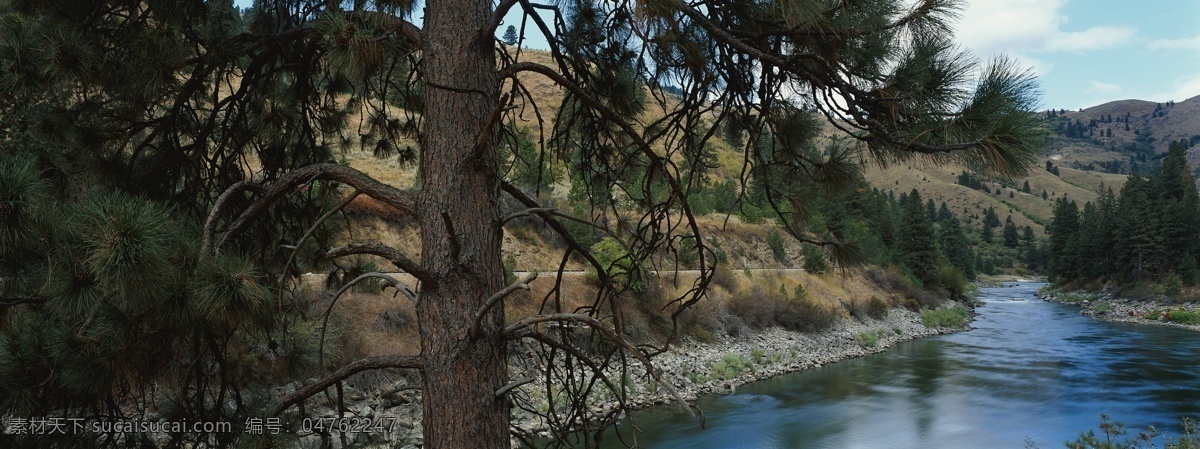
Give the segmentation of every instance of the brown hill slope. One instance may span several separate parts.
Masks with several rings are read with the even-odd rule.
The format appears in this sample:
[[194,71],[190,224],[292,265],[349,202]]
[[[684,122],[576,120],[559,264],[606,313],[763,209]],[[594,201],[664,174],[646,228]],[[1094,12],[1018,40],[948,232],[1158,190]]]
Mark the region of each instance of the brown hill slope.
[[[1085,125],[1097,120],[1094,136],[1084,139],[1057,139],[1051,146],[1051,156],[1060,156],[1064,162],[1079,161],[1085,165],[1089,162],[1110,160],[1129,157],[1128,151],[1122,151],[1127,147],[1141,142],[1149,145],[1157,155],[1166,151],[1170,142],[1183,140],[1200,141],[1200,95],[1180,102],[1157,103],[1138,100],[1127,100],[1115,101],[1073,112],[1065,112],[1065,118],[1076,120]],[[1200,152],[1189,151],[1189,162],[1196,166],[1200,160]],[[1106,122],[1104,117],[1113,117],[1112,121]],[[1121,117],[1126,117],[1129,125],[1127,130],[1125,121]],[[1111,130],[1112,137],[1107,137]]]

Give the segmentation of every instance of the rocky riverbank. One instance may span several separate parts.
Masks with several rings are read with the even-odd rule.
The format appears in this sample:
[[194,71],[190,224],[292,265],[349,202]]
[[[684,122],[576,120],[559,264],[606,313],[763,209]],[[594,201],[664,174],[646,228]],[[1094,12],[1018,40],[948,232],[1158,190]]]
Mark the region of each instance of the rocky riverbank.
[[[813,333],[792,332],[777,328],[754,332],[742,338],[724,337],[709,343],[686,341],[673,346],[671,350],[654,358],[653,362],[664,378],[688,401],[701,395],[734,393],[739,385],[779,375],[884,351],[897,343],[921,337],[965,330],[969,325],[958,328],[930,328],[922,324],[921,314],[900,308],[893,308],[884,319],[843,319],[825,331]],[[397,443],[416,448],[421,446],[420,391],[408,387],[409,381],[402,379],[370,387],[361,384],[346,387],[347,415],[391,424],[391,432],[365,432],[348,435],[347,443],[365,447],[396,447]],[[638,380],[629,386],[629,403],[634,409],[675,402],[666,389],[642,376],[634,376]],[[519,414],[514,417],[517,426],[536,433],[545,429],[545,423],[538,417]],[[334,408],[318,399],[308,411],[309,416],[331,418],[337,415]],[[297,446],[303,448],[323,447],[320,435],[312,434],[301,437]],[[601,413],[617,406],[614,400],[601,398],[591,405],[592,412]],[[546,388],[536,382],[521,387],[528,395],[535,396]],[[342,447],[336,432],[328,441],[335,447]],[[635,374],[645,372],[635,364],[631,371]]]
[[1080,314],[1092,317],[1099,320],[1173,326],[1195,330],[1200,330],[1200,302],[1179,302],[1171,301],[1164,297],[1151,299],[1133,299],[1116,297],[1110,294],[1106,289],[1099,292],[1080,291],[1063,292],[1048,288],[1037,293],[1038,298],[1051,302],[1076,305],[1080,307]]

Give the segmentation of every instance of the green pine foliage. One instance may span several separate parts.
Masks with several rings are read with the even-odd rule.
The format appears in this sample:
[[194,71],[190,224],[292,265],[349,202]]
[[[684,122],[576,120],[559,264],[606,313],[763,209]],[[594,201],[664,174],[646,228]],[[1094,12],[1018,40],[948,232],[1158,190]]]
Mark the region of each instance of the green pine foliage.
[[[77,196],[51,190],[42,172],[27,162],[0,162],[0,193],[6,214],[0,222],[0,268],[3,272],[4,319],[0,324],[0,407],[11,416],[42,416],[48,413],[106,421],[129,419],[131,413],[160,405],[149,403],[148,388],[172,402],[177,414],[165,418],[241,420],[264,412],[247,397],[229,396],[217,401],[226,392],[268,388],[282,372],[300,373],[315,367],[314,360],[289,357],[312,351],[318,341],[279,326],[297,318],[285,312],[299,306],[290,295],[280,304],[272,293],[275,281],[250,259],[231,250],[214,257],[200,257],[198,230],[159,203],[127,194],[96,189]],[[299,365],[243,356],[271,346]],[[22,443],[47,447],[68,442],[70,437],[45,435]],[[176,445],[200,435],[173,435]]]
[[938,236],[939,247],[947,262],[968,279],[972,280],[976,278],[975,261],[974,252],[958,219],[954,217],[941,221]]
[[916,278],[925,288],[932,289],[938,287],[941,266],[939,253],[935,244],[935,234],[932,221],[918,191],[914,188],[908,195],[903,207],[898,233],[899,237],[897,248],[898,257],[900,262],[911,271]]
[[1012,220],[1010,215],[1006,220],[1002,233],[1002,242],[1005,247],[1014,248],[1018,247],[1020,243],[1020,239],[1019,232],[1015,224]]
[[1200,239],[1200,205],[1197,200],[1197,190],[1182,149],[1177,143],[1172,143],[1160,169],[1148,178],[1132,174],[1118,195],[1103,187],[1097,201],[1085,203],[1081,210],[1075,202],[1064,198],[1057,202],[1051,227],[1049,254],[1051,274],[1060,281],[1111,279],[1123,283],[1162,280],[1176,275],[1184,279],[1194,279],[1198,258],[1197,243]]

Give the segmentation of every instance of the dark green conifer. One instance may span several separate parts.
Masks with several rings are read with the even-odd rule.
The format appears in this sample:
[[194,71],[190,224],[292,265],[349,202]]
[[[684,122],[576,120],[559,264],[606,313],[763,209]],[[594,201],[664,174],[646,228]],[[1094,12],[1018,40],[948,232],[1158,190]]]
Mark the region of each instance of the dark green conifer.
[[908,195],[902,213],[898,233],[899,240],[897,250],[900,262],[906,266],[922,284],[927,289],[937,288],[941,265],[935,241],[935,233],[933,224],[928,211],[921,200],[920,193],[914,188]]
[[959,221],[956,217],[951,216],[941,222],[938,237],[939,244],[941,251],[948,263],[956,268],[971,281],[976,278],[975,263],[974,265],[975,256]]

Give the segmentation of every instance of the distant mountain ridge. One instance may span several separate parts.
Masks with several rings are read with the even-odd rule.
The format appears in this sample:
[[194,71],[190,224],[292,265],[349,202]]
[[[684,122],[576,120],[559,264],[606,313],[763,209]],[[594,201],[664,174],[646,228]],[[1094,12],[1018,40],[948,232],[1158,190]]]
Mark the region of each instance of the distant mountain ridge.
[[[1200,145],[1200,96],[1177,102],[1158,103],[1140,100],[1123,100],[1110,102],[1077,111],[1063,111],[1056,117],[1048,118],[1055,133],[1050,140],[1048,147],[1048,156],[1063,165],[1078,161],[1085,166],[1089,163],[1104,162],[1120,159],[1139,158],[1139,151],[1158,158],[1167,151],[1170,142],[1181,142],[1188,150],[1188,161],[1195,168],[1200,162],[1200,152],[1194,151],[1193,146]],[[1067,120],[1087,127],[1086,135],[1082,137],[1066,138],[1054,125]],[[1149,157],[1142,165],[1146,170],[1154,166]],[[1051,116],[1052,110],[1046,113]]]

